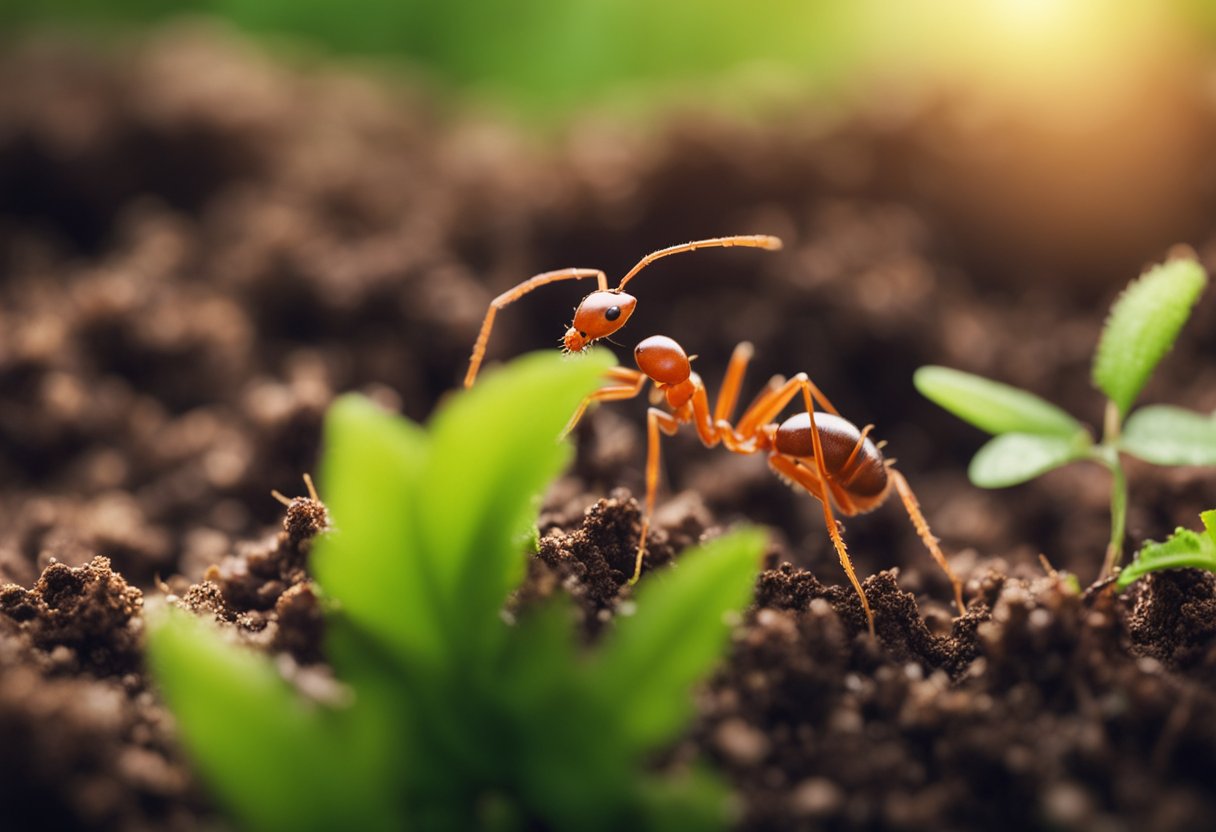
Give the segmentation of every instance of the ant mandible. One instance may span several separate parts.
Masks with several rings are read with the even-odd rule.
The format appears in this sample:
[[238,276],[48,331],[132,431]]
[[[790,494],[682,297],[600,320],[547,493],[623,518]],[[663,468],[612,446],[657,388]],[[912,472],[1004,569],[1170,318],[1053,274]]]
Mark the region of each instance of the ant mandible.
[[[639,371],[617,366],[606,373],[609,384],[585,398],[565,428],[567,433],[575,427],[590,404],[601,401],[630,399],[640,395],[648,380],[665,400],[669,410],[649,407],[647,419],[648,442],[645,509],[631,584],[639,579],[658,485],[660,457],[660,433],[674,435],[682,424],[692,423],[704,445],[712,448],[720,443],[732,452],[743,454],[768,453],[768,465],[787,482],[805,489],[821,503],[828,531],[843,568],[861,602],[871,637],[874,633],[873,613],[856,575],[834,515],[852,516],[868,512],[884,503],[893,490],[898,493],[912,523],[929,552],[950,580],[959,613],[965,611],[959,579],[955,576],[921,512],[917,499],[903,476],[868,437],[873,425],[860,429],[843,417],[804,372],[786,380],[774,377],[734,425],[730,422],[753,349],[747,341],[734,348],[717,401],[711,413],[706,388],[683,348],[671,338],[657,334],[643,340],[633,351]],[[772,421],[800,394],[806,409],[779,423]],[[816,413],[816,402],[825,412]]]
[[598,284],[597,290],[585,296],[576,309],[573,319],[562,340],[564,350],[579,353],[595,341],[612,335],[628,321],[636,306],[637,298],[622,291],[627,283],[648,265],[667,256],[706,248],[747,247],[777,250],[783,248],[780,238],[766,235],[737,235],[693,241],[657,250],[645,256],[623,277],[615,289],[609,289],[607,275],[599,269],[571,268],[537,274],[496,297],[489,306],[474,346],[464,383],[466,389],[473,385],[484,357],[487,344],[497,311],[541,286],[564,280],[596,277]]

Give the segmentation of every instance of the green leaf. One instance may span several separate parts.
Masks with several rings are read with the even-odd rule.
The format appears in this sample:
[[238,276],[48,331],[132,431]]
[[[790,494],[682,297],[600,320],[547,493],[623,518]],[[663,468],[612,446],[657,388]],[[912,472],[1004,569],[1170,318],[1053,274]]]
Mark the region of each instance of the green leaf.
[[982,488],[1002,488],[1022,483],[1070,462],[1087,457],[1092,442],[1087,434],[1081,433],[1070,436],[1051,436],[1009,433],[994,437],[976,453],[969,466],[968,475],[972,483]]
[[591,693],[614,709],[616,718],[612,731],[633,749],[648,749],[675,736],[694,709],[689,689],[718,662],[729,631],[727,614],[741,609],[750,599],[764,544],[763,533],[744,529],[687,552],[672,569],[650,576],[641,586],[637,599],[637,613],[618,621],[616,630],[607,636],[595,663],[589,668]]
[[391,792],[381,778],[379,753],[349,736],[342,714],[304,701],[281,679],[268,658],[228,643],[213,626],[179,610],[169,608],[149,613],[148,657],[154,677],[177,721],[181,738],[199,769],[219,797],[254,830],[392,829]]
[[1147,406],[1134,411],[1128,419],[1118,444],[1120,450],[1157,465],[1180,465],[1209,466],[1216,465],[1216,417],[1170,406]]
[[529,355],[485,376],[471,390],[451,396],[430,424],[431,452],[420,475],[417,502],[420,535],[418,556],[427,560],[436,580],[436,593],[447,609],[444,625],[448,642],[480,642],[501,631],[498,613],[507,594],[521,580],[526,562],[523,554],[536,513],[538,496],[568,462],[572,448],[558,437],[582,399],[597,388],[614,359],[607,351],[595,350],[572,359],[551,351]]
[[333,404],[326,418],[320,492],[336,528],[315,541],[310,567],[326,595],[340,601],[348,618],[390,646],[401,659],[442,656],[445,642],[427,558],[421,557],[414,507],[420,487],[420,472],[427,456],[427,438],[416,425],[381,408],[362,396],[346,395]]
[[1207,282],[1206,272],[1195,259],[1185,258],[1155,266],[1128,286],[1115,303],[1104,327],[1093,365],[1093,381],[1118,407],[1120,416],[1124,417],[1161,359],[1172,346]]
[[1082,425],[1062,409],[1029,392],[975,375],[940,366],[925,366],[915,372],[913,381],[918,391],[927,398],[962,419],[992,434],[1015,433],[1072,436],[1084,429]]
[[705,770],[695,769],[672,778],[648,778],[640,784],[642,793],[641,800],[646,818],[645,828],[660,830],[680,829],[686,832],[720,830],[728,827],[730,816],[730,791],[720,779]]
[[1138,552],[1133,562],[1120,573],[1116,585],[1119,590],[1124,589],[1136,580],[1151,572],[1165,569],[1194,567],[1216,572],[1216,510],[1209,510],[1200,514],[1204,529],[1201,534],[1179,526],[1172,536],[1163,543],[1149,542]]

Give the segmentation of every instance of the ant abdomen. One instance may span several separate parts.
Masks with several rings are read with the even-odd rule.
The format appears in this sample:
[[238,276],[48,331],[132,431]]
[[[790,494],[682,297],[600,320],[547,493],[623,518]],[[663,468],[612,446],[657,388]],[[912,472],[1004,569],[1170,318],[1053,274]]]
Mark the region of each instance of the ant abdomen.
[[[876,497],[885,493],[889,485],[887,466],[879,448],[852,423],[842,417],[823,412],[816,412],[815,424],[819,434],[824,466],[831,480],[856,497]],[[803,411],[792,416],[780,425],[775,434],[774,447],[777,452],[791,457],[814,458],[814,447],[809,413]]]

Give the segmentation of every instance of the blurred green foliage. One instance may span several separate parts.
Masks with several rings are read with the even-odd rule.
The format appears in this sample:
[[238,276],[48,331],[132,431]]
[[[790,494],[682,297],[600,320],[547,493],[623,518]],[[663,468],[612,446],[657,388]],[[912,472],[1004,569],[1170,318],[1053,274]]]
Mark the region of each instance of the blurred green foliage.
[[0,25],[50,23],[97,29],[144,24],[192,14],[213,16],[259,34],[298,37],[336,53],[401,57],[451,84],[499,96],[527,110],[561,114],[640,82],[650,85],[712,78],[742,65],[754,64],[795,70],[801,77],[822,78],[841,70],[856,45],[850,37],[846,4],[775,0],[759,5],[713,0],[567,0],[516,0],[510,3],[466,2],[441,3],[427,0],[184,0],[173,4],[151,0],[116,0],[106,3],[83,0],[8,0],[0,5]]
[[218,798],[250,829],[716,829],[727,821],[726,789],[697,768],[676,776],[657,776],[646,767],[655,752],[676,739],[693,714],[692,686],[719,660],[730,629],[728,615],[749,603],[764,539],[755,531],[736,532],[683,555],[674,568],[649,576],[639,587],[633,614],[622,613],[594,651],[579,649],[574,613],[565,595],[523,612],[517,622],[504,621],[503,602],[523,575],[538,493],[567,463],[572,449],[556,439],[567,417],[611,363],[609,353],[596,351],[577,361],[546,352],[519,360],[448,399],[425,430],[352,395],[337,401],[327,418],[322,483],[336,529],[316,540],[311,565],[326,602],[326,652],[340,686],[328,702],[309,700],[280,678],[271,659],[227,643],[216,629],[175,608],[150,617],[149,659],[158,684],[177,719],[184,743]]
[[950,78],[1001,86],[1002,73],[1031,77],[1036,95],[1050,96],[1054,88],[1085,89],[1085,79],[1113,77],[1125,63],[1134,74],[1143,66],[1136,55],[1172,56],[1195,45],[1208,50],[1216,37],[1216,0],[1126,0],[1115,5],[1097,0],[904,0],[895,4],[886,0],[772,0],[751,4],[717,0],[516,0],[512,3],[464,2],[441,3],[431,0],[121,0],[5,0],[0,5],[0,28],[44,24],[96,31],[132,28],[190,15],[217,18],[271,39],[292,38],[336,54],[387,56],[420,68],[448,88],[484,94],[544,123],[604,102],[651,105],[681,98],[739,107],[755,98],[816,90],[848,96],[854,80],[876,74],[907,80],[944,70]]

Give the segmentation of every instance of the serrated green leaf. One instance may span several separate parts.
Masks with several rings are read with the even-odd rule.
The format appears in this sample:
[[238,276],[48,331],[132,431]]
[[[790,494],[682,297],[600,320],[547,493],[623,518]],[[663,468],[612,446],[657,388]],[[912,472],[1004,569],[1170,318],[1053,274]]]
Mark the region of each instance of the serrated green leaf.
[[718,539],[686,553],[671,570],[649,576],[638,591],[636,615],[618,620],[616,630],[607,636],[598,658],[589,669],[591,693],[615,709],[614,731],[629,748],[648,749],[676,735],[692,711],[691,686],[705,675],[720,658],[729,630],[726,614],[743,609],[751,595],[765,538],[756,530],[743,530]]
[[1166,569],[1192,567],[1216,572],[1216,509],[1201,513],[1204,530],[1201,534],[1182,527],[1177,528],[1174,534],[1163,543],[1149,542],[1138,552],[1134,561],[1120,573],[1116,586],[1120,591],[1147,573]]
[[1092,442],[1086,433],[1069,436],[1052,436],[1009,433],[994,437],[977,452],[969,466],[968,475],[972,483],[982,488],[1002,488],[1022,483],[1070,462],[1087,457]]
[[1172,346],[1207,282],[1206,271],[1193,258],[1177,259],[1155,266],[1128,286],[1114,304],[1104,327],[1093,364],[1093,381],[1118,408],[1120,416],[1124,418],[1159,362]]
[[927,366],[916,370],[913,380],[918,391],[927,398],[962,419],[992,434],[1014,433],[1071,436],[1085,429],[1080,423],[1060,408],[1027,391],[975,375],[941,366]]
[[1159,465],[1182,465],[1205,466],[1216,465],[1216,417],[1170,406],[1146,406],[1133,412],[1128,419],[1118,443],[1119,449],[1143,460]]
[[553,352],[531,354],[487,374],[471,389],[452,396],[430,422],[431,453],[421,472],[417,504],[421,552],[436,577],[437,593],[448,610],[443,623],[449,643],[477,643],[501,632],[498,612],[509,590],[520,582],[525,566],[524,548],[535,516],[539,494],[560,472],[572,454],[568,442],[559,441],[560,432],[583,398],[599,386],[604,372],[614,363],[610,352],[595,350],[572,359]]
[[446,645],[428,561],[419,556],[420,547],[415,518],[420,473],[427,457],[427,438],[418,426],[381,408],[362,396],[346,395],[336,401],[326,416],[320,490],[335,528],[315,541],[310,567],[326,595],[341,601],[346,616],[392,648],[399,659],[439,660]]
[[213,626],[177,609],[165,609],[149,614],[148,657],[153,676],[174,714],[183,743],[214,792],[254,830],[324,830],[342,828],[393,829],[393,810],[383,800],[392,796],[378,772],[380,761],[346,732],[343,715],[305,702],[280,678],[269,659],[226,642]]

